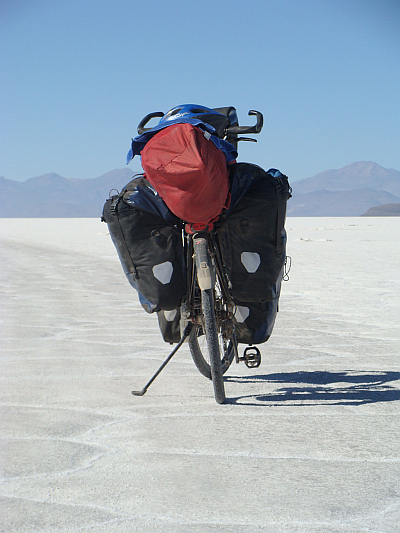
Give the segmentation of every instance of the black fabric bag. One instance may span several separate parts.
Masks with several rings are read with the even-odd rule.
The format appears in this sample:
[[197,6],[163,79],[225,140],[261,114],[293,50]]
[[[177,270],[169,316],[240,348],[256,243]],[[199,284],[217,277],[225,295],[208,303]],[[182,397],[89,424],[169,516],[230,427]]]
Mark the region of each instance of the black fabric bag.
[[112,240],[116,248],[124,271],[130,283],[139,292],[139,299],[144,309],[149,313],[157,312],[161,310],[171,311],[179,307],[186,290],[186,280],[181,228],[181,221],[171,213],[161,198],[142,175],[134,179],[118,194],[107,200],[104,206],[102,220],[107,223]]
[[157,312],[159,327],[161,333],[164,341],[171,344],[179,342],[181,338],[180,323],[180,309],[176,309],[171,311],[166,311],[162,310]]
[[231,292],[237,307],[237,314],[235,320],[238,342],[253,344],[265,342],[272,332],[278,308],[281,283],[286,256],[286,233],[284,228],[287,200],[292,196],[287,177],[274,168],[267,172],[258,166],[247,163],[236,163],[231,170],[231,206],[220,219],[216,226],[223,259],[232,287]]
[[291,196],[288,178],[273,168],[267,172],[255,165],[247,163],[237,163],[232,172],[232,200],[231,205],[219,222],[217,229],[223,260],[232,285],[232,296],[243,302],[268,302],[274,298],[274,288],[281,272],[285,261],[286,232],[284,228],[287,200]]
[[268,340],[272,333],[278,311],[281,281],[280,278],[276,284],[276,294],[275,298],[268,302],[242,302],[236,299],[234,300],[236,305],[234,320],[236,336],[238,343],[251,344],[261,344]]

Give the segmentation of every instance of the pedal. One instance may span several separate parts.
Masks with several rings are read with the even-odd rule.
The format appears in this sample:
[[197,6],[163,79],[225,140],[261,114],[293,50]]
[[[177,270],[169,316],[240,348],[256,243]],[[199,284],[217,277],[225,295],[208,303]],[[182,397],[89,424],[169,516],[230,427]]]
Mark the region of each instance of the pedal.
[[244,351],[243,357],[239,358],[239,361],[244,361],[245,365],[249,368],[256,368],[260,366],[261,362],[261,354],[258,348],[253,346],[248,346]]

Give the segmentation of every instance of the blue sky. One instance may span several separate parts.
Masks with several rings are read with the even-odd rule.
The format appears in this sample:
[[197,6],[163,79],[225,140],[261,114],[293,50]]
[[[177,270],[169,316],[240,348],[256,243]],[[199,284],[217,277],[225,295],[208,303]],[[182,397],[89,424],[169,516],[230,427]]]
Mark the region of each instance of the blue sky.
[[[123,168],[131,137],[135,136],[137,123],[150,111],[165,111],[180,103],[195,103],[212,107],[232,105],[237,107],[241,124],[254,123],[246,114],[250,108],[264,113],[264,128],[256,143],[241,143],[239,159],[282,170],[294,181],[331,168],[339,168],[355,161],[371,160],[387,168],[400,169],[400,0],[206,0],[148,1],[103,0],[0,0],[1,91],[0,96],[0,175],[12,180],[22,180],[50,172],[71,178],[94,178],[116,168]],[[133,171],[141,167],[136,158],[130,165]]]

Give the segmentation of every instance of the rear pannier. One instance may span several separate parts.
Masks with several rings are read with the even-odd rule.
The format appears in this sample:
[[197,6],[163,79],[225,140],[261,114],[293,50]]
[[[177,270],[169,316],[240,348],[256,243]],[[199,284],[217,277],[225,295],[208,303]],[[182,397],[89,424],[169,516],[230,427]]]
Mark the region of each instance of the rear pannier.
[[282,278],[281,274],[275,286],[274,291],[277,295],[271,301],[255,302],[244,302],[234,299],[236,305],[234,318],[235,330],[238,343],[251,344],[259,344],[267,341],[272,333],[278,311],[280,291]]
[[157,312],[157,315],[159,327],[161,333],[164,341],[171,344],[179,342],[181,338],[180,319],[181,318],[180,309],[176,309],[171,311],[166,311],[162,310]]
[[107,223],[112,240],[116,248],[124,271],[131,285],[138,291],[140,303],[149,314],[163,310],[172,311],[179,307],[186,290],[186,280],[182,239],[181,222],[168,208],[162,199],[142,175],[132,180],[120,193],[109,198],[104,206],[102,220]]

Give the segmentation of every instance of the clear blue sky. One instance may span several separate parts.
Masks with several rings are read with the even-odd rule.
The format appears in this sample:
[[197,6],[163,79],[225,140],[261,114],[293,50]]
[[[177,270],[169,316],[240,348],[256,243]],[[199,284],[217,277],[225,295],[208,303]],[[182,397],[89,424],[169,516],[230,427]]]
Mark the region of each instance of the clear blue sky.
[[[137,123],[148,112],[168,109],[182,103],[196,103],[212,107],[234,105],[243,124],[249,122],[248,109],[258,109],[264,114],[265,125],[257,144],[241,143],[239,159],[282,170],[294,181],[331,168],[339,168],[354,161],[371,160],[385,167],[400,170],[400,0],[171,0],[0,0],[1,91],[0,110],[0,175],[12,180],[22,180],[50,172],[73,178],[93,178],[116,168],[123,168],[131,137],[135,136]],[[132,170],[140,168],[139,159],[130,164]]]

